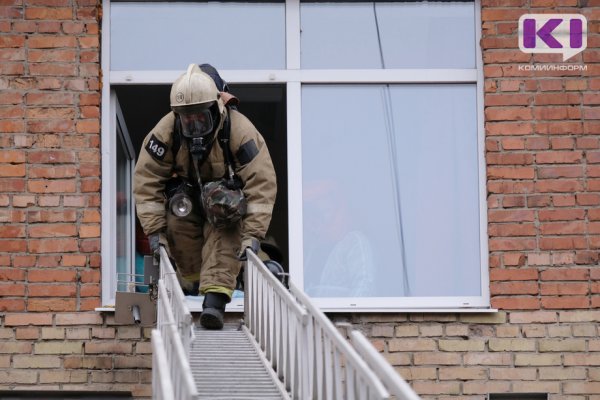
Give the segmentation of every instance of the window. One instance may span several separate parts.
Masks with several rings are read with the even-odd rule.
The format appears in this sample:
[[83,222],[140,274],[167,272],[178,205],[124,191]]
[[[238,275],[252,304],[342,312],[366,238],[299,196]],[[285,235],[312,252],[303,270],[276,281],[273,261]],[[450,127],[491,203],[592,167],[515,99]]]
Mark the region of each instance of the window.
[[[120,99],[136,152],[140,140],[168,109],[168,88],[189,62],[208,62],[216,66],[248,108],[244,111],[267,138],[278,176],[279,192],[272,227],[295,285],[302,287],[325,310],[415,310],[489,307],[484,159],[483,154],[483,78],[479,42],[479,1],[322,2],[290,0],[283,2],[112,2],[104,6],[104,32],[110,32],[110,41],[103,42],[103,69],[109,72],[110,87],[105,88],[104,100],[111,92]],[[107,236],[103,236],[103,259],[104,277],[114,275],[118,260],[106,250]],[[114,152],[103,158],[103,169],[124,173]],[[116,110],[111,105],[102,133],[115,142],[118,136],[108,116]],[[115,200],[108,197],[103,211],[116,213]],[[213,21],[225,21],[236,28],[229,31]],[[103,294],[106,303],[114,296],[114,289]]]

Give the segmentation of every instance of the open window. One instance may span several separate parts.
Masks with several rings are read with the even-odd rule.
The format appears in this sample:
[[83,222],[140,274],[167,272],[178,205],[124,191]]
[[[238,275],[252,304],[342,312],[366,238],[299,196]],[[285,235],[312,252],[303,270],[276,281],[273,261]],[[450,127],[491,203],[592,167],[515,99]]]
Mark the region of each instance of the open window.
[[[483,76],[480,46],[480,1],[417,1],[369,2],[341,1],[153,2],[121,2],[112,0],[104,3],[103,69],[109,82],[103,96],[103,138],[116,134],[108,118],[116,109],[105,100],[111,91],[119,98],[134,150],[138,151],[143,137],[167,111],[170,85],[190,62],[213,64],[241,100],[241,109],[265,136],[276,168],[279,188],[271,232],[280,246],[294,283],[305,290],[326,311],[409,311],[489,308],[489,294],[483,116]],[[105,248],[108,242],[103,232],[103,279],[113,273],[116,257]],[[103,173],[116,169],[115,152],[103,154]],[[226,20],[235,30],[221,29],[218,21]],[[102,207],[114,207],[115,199],[108,197]],[[105,302],[112,294],[103,292]]]

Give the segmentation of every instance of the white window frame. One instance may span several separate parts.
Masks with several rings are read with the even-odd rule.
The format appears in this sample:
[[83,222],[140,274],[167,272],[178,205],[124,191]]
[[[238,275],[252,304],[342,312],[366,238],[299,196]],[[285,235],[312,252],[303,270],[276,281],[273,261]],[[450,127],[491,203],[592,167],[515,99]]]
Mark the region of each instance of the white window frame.
[[[286,0],[286,70],[219,70],[224,79],[232,84],[267,83],[280,83],[286,85],[287,101],[287,127],[289,243],[289,254],[291,279],[299,287],[303,287],[303,253],[301,107],[301,84],[320,83],[336,84],[363,83],[397,84],[408,83],[468,83],[476,85],[477,97],[477,107],[479,199],[479,224],[481,280],[481,296],[439,297],[340,298],[318,298],[313,300],[325,311],[406,312],[451,311],[470,312],[495,311],[490,308],[488,257],[485,148],[483,95],[484,91],[483,62],[480,44],[481,32],[481,0],[474,0],[476,68],[467,69],[392,69],[370,70],[301,70],[300,59],[300,0]],[[114,304],[114,294],[107,283],[114,272],[115,259],[110,245],[112,220],[114,213],[114,168],[116,161],[113,142],[114,122],[114,110],[110,100],[110,85],[145,84],[171,84],[183,71],[110,71],[110,0],[103,3],[103,20],[102,67],[106,83],[102,90],[102,216],[102,244],[103,304]]]

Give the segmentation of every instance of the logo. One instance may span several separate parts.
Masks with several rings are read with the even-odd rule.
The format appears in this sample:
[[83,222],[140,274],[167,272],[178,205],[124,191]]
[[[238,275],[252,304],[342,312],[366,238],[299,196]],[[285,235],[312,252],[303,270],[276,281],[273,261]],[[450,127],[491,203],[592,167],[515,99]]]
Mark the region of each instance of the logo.
[[184,94],[181,92],[177,92],[176,95],[176,101],[179,103],[183,102],[184,98]]
[[520,17],[518,27],[519,46],[520,50],[526,53],[559,53],[563,55],[563,62],[586,49],[587,45],[587,20],[584,15],[576,14],[525,14]]

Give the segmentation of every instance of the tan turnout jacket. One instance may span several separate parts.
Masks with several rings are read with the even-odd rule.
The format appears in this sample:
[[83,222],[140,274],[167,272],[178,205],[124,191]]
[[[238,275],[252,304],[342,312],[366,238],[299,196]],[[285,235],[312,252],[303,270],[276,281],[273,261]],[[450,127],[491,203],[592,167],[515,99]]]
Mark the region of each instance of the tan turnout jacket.
[[[175,114],[171,112],[164,116],[145,138],[135,168],[133,189],[136,202],[137,214],[146,235],[161,231],[166,231],[172,254],[183,277],[191,281],[200,280],[200,291],[212,290],[216,287],[223,287],[232,291],[241,265],[236,256],[242,238],[251,236],[260,240],[264,238],[270,223],[276,194],[276,177],[271,158],[263,137],[244,115],[234,110],[227,110],[231,123],[230,148],[234,158],[236,172],[244,184],[242,189],[247,200],[247,213],[235,229],[218,230],[202,220],[198,212],[193,212],[190,216],[182,218],[173,216],[167,209],[167,200],[164,193],[166,182],[175,175],[185,178],[191,183],[197,183],[186,139],[182,138],[174,161],[172,151],[175,119]],[[225,171],[223,152],[216,136],[210,152],[200,168],[202,184],[223,178]]]

